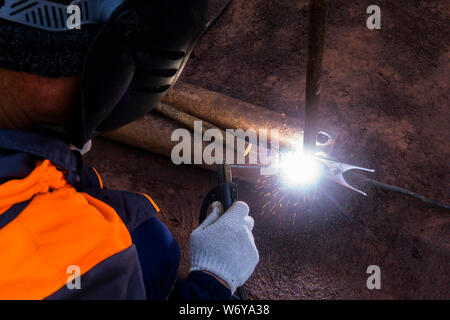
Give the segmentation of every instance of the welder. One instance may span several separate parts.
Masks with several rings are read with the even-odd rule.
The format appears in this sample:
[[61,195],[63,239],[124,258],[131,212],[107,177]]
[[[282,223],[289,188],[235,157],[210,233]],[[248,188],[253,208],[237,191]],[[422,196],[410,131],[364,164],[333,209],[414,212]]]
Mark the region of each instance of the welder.
[[[0,5],[0,299],[231,299],[236,288],[244,284],[254,271],[259,259],[252,232],[253,222],[246,203],[236,202],[224,213],[220,202],[214,203],[210,214],[190,236],[190,273],[186,279],[175,280],[180,261],[180,250],[172,234],[158,218],[158,207],[149,195],[106,189],[97,170],[82,165],[81,154],[87,150],[91,139],[102,133],[116,129],[147,114],[175,83],[206,23],[207,15],[207,0],[167,0],[163,1],[121,0],[36,1],[20,0],[1,0]],[[69,28],[69,5],[76,5],[80,14],[78,27]]]

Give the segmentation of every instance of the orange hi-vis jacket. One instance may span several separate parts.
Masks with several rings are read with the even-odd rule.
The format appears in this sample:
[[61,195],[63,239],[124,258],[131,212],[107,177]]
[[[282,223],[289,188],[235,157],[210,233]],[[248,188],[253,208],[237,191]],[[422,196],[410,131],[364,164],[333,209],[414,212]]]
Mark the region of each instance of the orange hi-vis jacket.
[[[85,298],[102,298],[145,299],[145,291],[136,249],[129,234],[144,221],[151,218],[159,209],[148,196],[138,194],[104,189],[98,173],[92,168],[82,167],[79,152],[71,150],[61,141],[30,133],[4,129],[0,129],[0,155],[4,160],[0,162],[0,299],[29,299],[76,298],[78,294]],[[74,290],[68,283],[74,285],[78,276],[84,281],[82,290]],[[9,166],[7,161],[20,163],[24,165]]]

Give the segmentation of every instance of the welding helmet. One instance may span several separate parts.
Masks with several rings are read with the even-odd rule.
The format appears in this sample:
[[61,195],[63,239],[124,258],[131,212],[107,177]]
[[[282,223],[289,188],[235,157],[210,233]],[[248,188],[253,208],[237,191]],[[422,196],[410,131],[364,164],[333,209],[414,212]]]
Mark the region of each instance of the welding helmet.
[[[80,148],[90,139],[102,133],[116,129],[143,116],[157,104],[176,81],[184,67],[196,41],[201,34],[206,23],[207,15],[207,0],[75,0],[71,4],[72,13],[79,13],[79,28],[91,24],[99,24],[99,30],[84,59],[81,75],[81,95],[70,125],[64,128],[52,126],[51,130],[69,142]],[[55,32],[70,32],[67,22],[71,15],[68,6],[50,1],[28,0],[0,0],[0,18],[29,27]]]

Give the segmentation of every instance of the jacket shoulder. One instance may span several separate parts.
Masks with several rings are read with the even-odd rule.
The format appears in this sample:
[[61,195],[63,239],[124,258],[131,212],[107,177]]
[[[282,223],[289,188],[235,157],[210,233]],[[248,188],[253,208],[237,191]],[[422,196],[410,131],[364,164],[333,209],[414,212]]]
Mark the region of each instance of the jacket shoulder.
[[105,188],[97,170],[91,167],[83,167],[81,171],[81,177],[78,189],[80,192],[84,192],[97,199],[111,206],[118,214],[130,232],[134,231],[141,223],[151,218],[160,211],[159,209],[153,200],[148,196],[149,195],[125,191],[114,190]]

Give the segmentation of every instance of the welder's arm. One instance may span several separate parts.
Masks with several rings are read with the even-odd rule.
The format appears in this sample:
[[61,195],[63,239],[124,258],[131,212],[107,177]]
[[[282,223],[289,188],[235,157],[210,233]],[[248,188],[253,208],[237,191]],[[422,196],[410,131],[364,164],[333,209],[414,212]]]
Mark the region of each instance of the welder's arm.
[[[222,215],[223,208],[220,202],[215,202],[211,213],[198,228],[192,232],[190,240],[190,254],[191,272],[188,278],[177,282],[170,298],[181,299],[230,299],[235,290],[246,282],[253,272],[259,260],[259,256],[252,233],[254,222],[249,215],[249,207],[243,202],[236,202]],[[227,287],[220,282],[227,283]]]

